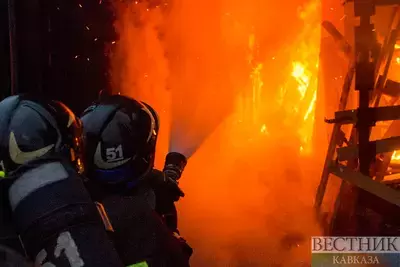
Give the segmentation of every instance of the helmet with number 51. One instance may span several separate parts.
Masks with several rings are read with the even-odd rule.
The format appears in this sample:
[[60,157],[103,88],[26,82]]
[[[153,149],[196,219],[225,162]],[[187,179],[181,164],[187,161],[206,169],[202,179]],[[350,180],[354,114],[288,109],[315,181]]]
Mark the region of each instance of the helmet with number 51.
[[153,168],[154,164],[155,150],[159,126],[159,120],[157,114],[152,107],[145,103],[137,101],[128,97],[120,95],[113,95],[104,98],[86,109],[81,118],[84,127],[84,131],[86,138],[86,151],[87,175],[89,179],[108,185],[121,185],[133,187],[146,177]]

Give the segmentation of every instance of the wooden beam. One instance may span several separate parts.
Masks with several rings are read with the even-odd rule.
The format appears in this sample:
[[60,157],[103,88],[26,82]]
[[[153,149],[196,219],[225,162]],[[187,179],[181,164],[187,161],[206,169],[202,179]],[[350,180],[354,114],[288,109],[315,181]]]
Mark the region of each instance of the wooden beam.
[[[371,120],[372,119],[375,121],[385,121],[396,120],[400,119],[400,105],[395,105],[397,106],[389,106],[383,107],[369,108]],[[357,108],[352,110],[348,110],[335,112],[335,121],[338,121],[339,124],[356,124],[358,120]]]
[[[329,166],[333,158],[337,144],[337,136],[341,129],[341,124],[335,124],[332,131],[328,148],[320,181],[316,194],[314,206],[318,212],[319,211],[324,197],[328,182],[329,174]],[[351,61],[349,65],[347,73],[344,82],[341,93],[338,110],[344,110],[346,107],[350,91],[354,76],[355,70],[355,62]]]
[[[400,5],[400,1],[398,0],[375,0],[373,1],[374,5],[380,6],[395,5]],[[344,2],[345,4],[348,3],[354,2],[354,0],[345,0]]]
[[[370,142],[368,146],[376,146],[376,154],[385,153],[385,152],[389,152],[400,149],[400,136],[395,136],[397,137],[393,137],[375,141]],[[352,145],[354,146],[350,146],[339,148],[338,147],[337,152],[338,160],[341,161],[349,160],[353,159],[358,158],[359,154],[359,145]]]
[[354,171],[347,167],[341,164],[337,164],[330,167],[330,172],[340,178],[349,182],[370,193],[375,195],[388,202],[400,207],[400,191],[397,191],[379,182],[373,180],[369,177],[364,175],[359,172]]
[[398,0],[375,0],[374,3],[375,5],[379,6],[394,5],[400,5],[400,1]]

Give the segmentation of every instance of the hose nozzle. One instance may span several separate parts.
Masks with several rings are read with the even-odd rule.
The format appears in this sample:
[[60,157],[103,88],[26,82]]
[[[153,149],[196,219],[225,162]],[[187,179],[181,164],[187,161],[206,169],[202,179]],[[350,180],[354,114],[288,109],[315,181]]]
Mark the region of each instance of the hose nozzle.
[[187,160],[185,156],[180,153],[176,152],[171,152],[167,154],[163,171],[167,177],[174,180],[174,181],[178,181],[180,178],[185,167],[187,163]]

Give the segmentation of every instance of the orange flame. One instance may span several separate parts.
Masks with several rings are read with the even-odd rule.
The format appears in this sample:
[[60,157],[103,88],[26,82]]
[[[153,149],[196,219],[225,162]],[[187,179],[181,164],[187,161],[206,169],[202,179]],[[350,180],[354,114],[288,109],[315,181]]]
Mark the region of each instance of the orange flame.
[[394,151],[391,158],[391,162],[394,163],[399,163],[400,161],[400,153],[398,151]]
[[[288,3],[255,0],[250,3],[239,1],[212,0],[204,1],[176,1],[163,16],[160,10],[147,10],[146,6],[134,8],[146,12],[140,13],[138,22],[124,11],[120,16],[119,27],[123,39],[116,44],[120,48],[113,72],[119,79],[117,90],[148,102],[160,111],[162,123],[161,130],[165,129],[165,123],[172,119],[181,123],[179,141],[186,144],[199,141],[195,136],[201,132],[205,137],[199,149],[190,159],[181,184],[187,196],[179,205],[182,233],[196,249],[193,261],[199,266],[229,266],[242,256],[249,266],[269,266],[272,260],[288,267],[309,260],[309,246],[297,246],[301,252],[294,252],[288,257],[288,251],[282,252],[280,241],[290,232],[299,232],[307,236],[316,231],[311,202],[314,190],[309,172],[303,175],[304,165],[299,166],[313,155],[312,138],[314,127],[315,102],[317,98],[318,68],[320,37],[320,1],[313,0],[305,5],[299,15],[301,23],[293,16],[286,19],[270,10],[283,10]],[[282,33],[274,20],[290,21],[291,28],[302,25],[292,38],[291,33]],[[158,142],[159,167],[163,162],[167,145],[165,139]],[[301,0],[291,0],[295,10]],[[300,218],[301,222],[293,224],[293,217]],[[288,38],[275,40],[279,34]],[[164,132],[158,137],[163,138],[169,134]],[[255,250],[259,255],[251,259]],[[146,18],[154,18],[145,24]],[[161,36],[162,41],[155,42]],[[155,30],[162,29],[161,34]]]

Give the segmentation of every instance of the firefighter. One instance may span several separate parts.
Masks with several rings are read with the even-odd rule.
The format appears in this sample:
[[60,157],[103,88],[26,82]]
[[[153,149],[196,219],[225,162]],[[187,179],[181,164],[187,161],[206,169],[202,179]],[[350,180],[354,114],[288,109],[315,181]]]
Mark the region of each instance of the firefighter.
[[[126,265],[145,261],[150,266],[189,266],[189,259],[192,252],[190,248],[183,239],[179,237],[176,229],[168,229],[156,212],[159,201],[155,192],[156,188],[163,186],[172,195],[181,194],[177,186],[166,181],[162,172],[153,169],[159,124],[157,113],[149,105],[121,95],[102,96],[101,99],[86,109],[81,118],[83,123],[86,140],[86,154],[85,161],[87,165],[87,187],[94,200],[102,202],[110,217],[114,232],[114,242],[121,258]],[[118,218],[113,214],[120,214],[116,211],[122,207],[125,211],[125,219]],[[133,251],[139,252],[134,255]]]
[[[1,222],[0,229],[8,231],[0,239],[6,245],[15,244],[15,240],[21,241],[23,245],[18,248],[39,266],[58,267],[88,267],[111,266],[122,267],[123,265],[106,232],[106,226],[100,215],[99,210],[84,187],[81,174],[85,168],[82,162],[82,154],[83,142],[81,121],[62,103],[31,95],[15,95],[7,98],[0,102],[0,168],[5,174],[5,178],[0,179],[1,191]],[[9,240],[10,236],[17,236],[17,239]]]

